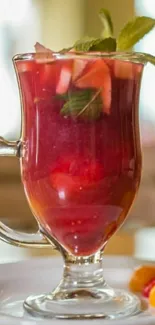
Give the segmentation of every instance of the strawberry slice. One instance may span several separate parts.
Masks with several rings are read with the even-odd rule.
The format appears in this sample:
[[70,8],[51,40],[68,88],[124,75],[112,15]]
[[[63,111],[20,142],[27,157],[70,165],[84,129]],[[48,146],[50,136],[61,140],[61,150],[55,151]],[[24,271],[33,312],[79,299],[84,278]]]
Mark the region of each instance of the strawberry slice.
[[66,159],[62,158],[58,160],[56,166],[52,172],[50,179],[53,187],[54,188],[58,191],[60,196],[61,196],[61,192],[64,197],[69,196],[76,192],[78,192],[83,189],[92,186],[103,178],[103,168],[101,164],[97,161],[94,159],[87,158],[83,157],[75,157],[71,156]]
[[111,99],[111,78],[109,69],[107,65],[103,60],[99,59],[98,58],[89,68],[89,69],[86,74],[85,74],[75,82],[76,86],[80,88],[92,88],[101,89],[101,93],[103,102],[103,108],[104,112],[108,114],[110,113]]
[[72,80],[74,81],[79,77],[80,77],[82,73],[86,67],[88,63],[88,60],[84,59],[75,59],[74,62],[73,67]]

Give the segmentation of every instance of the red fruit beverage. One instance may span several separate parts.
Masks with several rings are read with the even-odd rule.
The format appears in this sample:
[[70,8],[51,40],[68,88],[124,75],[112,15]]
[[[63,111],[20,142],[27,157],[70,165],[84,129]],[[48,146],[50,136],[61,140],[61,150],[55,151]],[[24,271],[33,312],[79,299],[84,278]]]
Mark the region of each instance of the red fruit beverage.
[[16,67],[20,85],[23,103],[24,123],[22,138],[24,142],[24,157],[21,161],[22,169],[22,178],[29,204],[43,231],[52,237],[71,253],[78,256],[89,256],[105,245],[109,238],[123,222],[134,198],[140,182],[141,158],[138,130],[138,98],[142,69],[142,65],[121,60],[87,57],[81,59],[66,56],[66,59],[60,59],[48,61],[39,61],[34,59],[26,61],[17,60]]

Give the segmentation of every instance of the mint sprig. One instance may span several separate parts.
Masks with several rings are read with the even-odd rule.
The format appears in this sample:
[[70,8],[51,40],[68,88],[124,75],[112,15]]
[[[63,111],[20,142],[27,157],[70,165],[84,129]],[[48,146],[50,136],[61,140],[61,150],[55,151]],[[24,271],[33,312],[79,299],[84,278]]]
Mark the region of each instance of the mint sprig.
[[141,39],[152,30],[155,26],[155,19],[146,16],[136,17],[127,23],[119,33],[118,39],[113,38],[114,30],[113,23],[110,14],[108,10],[102,7],[99,12],[99,16],[103,25],[102,37],[98,38],[90,37],[85,37],[77,41],[72,47],[77,51],[81,51],[85,52],[92,51],[101,51],[105,52],[118,51],[126,51],[130,49]]
[[70,116],[81,119],[86,119],[90,121],[95,120],[97,120],[100,116],[102,111],[103,103],[102,105],[102,100],[100,96],[100,89],[96,91],[97,90],[89,89],[85,89],[87,90],[79,91],[74,91],[68,92],[68,99],[67,97],[63,95],[62,99],[64,100],[65,99],[66,101],[62,108],[60,112],[62,116]]
[[109,37],[110,38],[100,39],[96,40],[89,50],[90,51],[108,52],[115,52],[116,50],[116,39]]
[[120,51],[126,51],[130,49],[141,39],[152,30],[155,26],[155,19],[148,17],[143,16],[141,17],[136,17],[125,25],[121,31],[119,35],[118,39],[112,38],[113,32],[113,27],[110,15],[107,10],[102,8],[99,14],[100,18],[102,17],[104,28],[103,33],[104,37],[99,38],[87,37],[83,38],[75,43],[72,47],[77,51],[81,51],[85,52],[92,51],[101,51],[105,52]]
[[97,40],[99,40],[92,37],[87,36],[85,37],[84,37],[81,39],[75,42],[75,45],[74,43],[73,47],[76,51],[80,51],[84,52],[82,51],[86,52],[90,50],[91,46],[93,46],[94,42]]
[[104,8],[100,8],[102,9],[99,12],[99,17],[103,25],[102,37],[104,38],[113,37],[113,24],[110,14],[108,10]]
[[120,33],[117,42],[117,50],[120,51],[124,51],[128,50],[132,47],[140,40],[149,32],[154,28],[155,24],[155,19],[143,16],[141,17],[137,17],[135,18],[131,21],[127,23]]
[[[141,39],[152,30],[155,26],[155,19],[148,17],[144,16],[140,17],[136,17],[127,23],[119,33],[118,39],[113,37],[114,29],[111,17],[109,11],[106,9],[102,8],[99,13],[99,17],[101,20],[103,27],[101,37],[97,38],[87,36],[77,41],[73,46],[68,49],[61,50],[61,54],[62,53],[68,52],[71,48],[78,52],[103,52],[128,51]],[[95,120],[99,118],[101,114],[102,110],[102,100],[100,94],[100,90],[86,89],[79,91],[73,92],[70,94],[66,93],[64,98],[65,102],[61,110],[61,115],[67,116],[71,115],[77,118],[85,118],[89,120]],[[149,54],[144,54],[144,53],[139,56],[139,62],[145,63],[149,62],[155,65],[155,57]]]
[[93,51],[112,52],[116,51],[116,39],[109,37],[110,38],[101,39],[103,38],[95,39],[90,39],[89,41],[89,38],[84,40],[80,40],[74,44],[74,48],[76,51],[89,52]]
[[[146,16],[136,17],[127,23],[119,33],[118,39],[113,38],[114,29],[111,17],[109,11],[106,9],[102,8],[99,12],[99,16],[102,22],[103,26],[103,30],[102,35],[104,37],[96,38],[87,36],[75,42],[75,44],[69,48],[61,50],[60,53],[65,53],[73,49],[78,52],[90,52],[92,51],[101,52],[128,51],[139,41],[155,27],[155,19]],[[143,53],[143,63],[151,62],[155,66],[155,58],[152,54]]]

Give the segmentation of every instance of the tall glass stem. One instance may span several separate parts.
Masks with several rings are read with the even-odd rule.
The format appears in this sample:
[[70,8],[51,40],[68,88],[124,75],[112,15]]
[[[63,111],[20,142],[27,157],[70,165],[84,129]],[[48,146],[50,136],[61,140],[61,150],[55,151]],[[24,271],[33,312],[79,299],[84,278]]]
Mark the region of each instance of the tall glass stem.
[[[99,250],[95,255],[88,257],[77,257],[67,254],[66,253],[63,275],[62,279],[59,285],[56,289],[52,294],[54,299],[58,299],[62,297],[62,293],[69,298],[73,298],[74,295],[77,298],[86,296],[88,299],[88,296],[93,297],[97,289],[104,288],[109,291],[108,293],[112,295],[114,294],[113,290],[107,286],[103,276],[103,270],[101,253]],[[95,288],[95,292],[93,292],[93,288]]]

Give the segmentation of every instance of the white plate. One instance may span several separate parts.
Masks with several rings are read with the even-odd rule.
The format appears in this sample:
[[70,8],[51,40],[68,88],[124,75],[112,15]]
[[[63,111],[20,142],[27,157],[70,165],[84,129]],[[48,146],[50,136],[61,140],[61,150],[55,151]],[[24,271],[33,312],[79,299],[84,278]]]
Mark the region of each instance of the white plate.
[[[51,258],[46,258],[29,260],[24,262],[12,263],[0,265],[0,325],[42,325],[69,325],[67,324],[73,325],[77,324],[81,325],[90,325],[90,321],[84,321],[58,320],[54,319],[50,320],[37,320],[25,314],[22,307],[22,303],[25,298],[31,294],[39,294],[53,289],[58,283],[61,277],[62,269],[62,260],[58,257]],[[137,265],[137,262],[130,258],[126,257],[105,257],[103,262],[104,268],[104,274],[105,278],[110,285],[116,288],[127,288],[127,284],[134,267]],[[111,324],[120,325],[155,325],[155,316],[153,316],[153,311],[148,310],[139,316],[128,319],[115,321],[99,320],[91,320],[92,325],[107,325]]]

